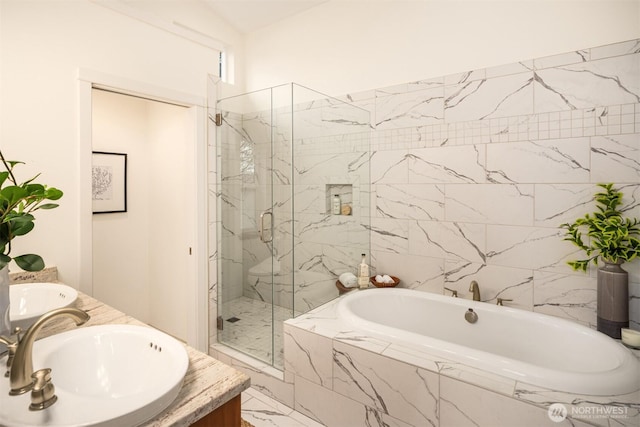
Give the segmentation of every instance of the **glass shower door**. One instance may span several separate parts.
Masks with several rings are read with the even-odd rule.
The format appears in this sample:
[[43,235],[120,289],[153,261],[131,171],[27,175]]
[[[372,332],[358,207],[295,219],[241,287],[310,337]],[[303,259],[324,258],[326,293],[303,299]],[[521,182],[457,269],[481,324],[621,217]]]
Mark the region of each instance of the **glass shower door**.
[[[363,253],[369,254],[370,207],[369,172],[369,112],[296,84],[287,84],[217,101],[218,125],[216,129],[217,166],[216,170],[217,230],[217,291],[218,341],[278,368],[283,369],[283,324],[285,320],[306,312],[338,296],[335,279],[342,273],[352,271]],[[337,194],[348,209],[339,215],[331,213],[330,201]]]
[[271,94],[269,89],[221,100],[217,104],[218,121],[217,134],[219,159],[218,166],[219,259],[218,330],[218,341],[267,363],[273,363],[273,321],[272,298],[274,261],[272,248],[273,236],[273,197],[271,173]]

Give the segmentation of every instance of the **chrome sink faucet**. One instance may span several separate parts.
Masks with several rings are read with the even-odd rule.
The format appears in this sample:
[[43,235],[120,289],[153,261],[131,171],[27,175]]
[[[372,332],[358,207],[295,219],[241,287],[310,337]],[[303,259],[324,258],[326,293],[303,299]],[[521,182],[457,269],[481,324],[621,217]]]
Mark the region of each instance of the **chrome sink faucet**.
[[10,372],[10,395],[20,395],[32,389],[34,380],[32,377],[33,371],[33,361],[32,354],[33,344],[41,328],[52,320],[61,317],[71,317],[79,327],[91,318],[85,311],[76,308],[68,307],[53,310],[42,315],[26,332],[22,339],[18,342]]
[[470,283],[470,286],[469,291],[472,292],[472,297],[474,301],[481,301],[479,287],[478,283],[475,280]]

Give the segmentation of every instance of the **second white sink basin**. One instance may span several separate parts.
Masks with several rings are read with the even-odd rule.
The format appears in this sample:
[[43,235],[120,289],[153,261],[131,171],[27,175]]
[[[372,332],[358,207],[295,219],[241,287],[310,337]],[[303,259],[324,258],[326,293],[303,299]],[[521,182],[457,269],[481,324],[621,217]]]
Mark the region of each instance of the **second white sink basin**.
[[66,285],[59,283],[23,283],[9,286],[10,294],[10,320],[12,329],[18,325],[24,331],[42,315],[54,309],[70,306],[76,301],[78,294],[76,290]]
[[152,418],[164,410],[178,395],[188,367],[188,356],[184,345],[170,336],[152,328],[132,325],[100,325],[70,330],[35,342],[33,351],[34,371],[44,368],[52,368],[51,376],[58,399],[50,408],[35,412],[29,410],[30,393],[10,397],[8,378],[0,377],[0,425],[12,427],[41,426],[136,426]]

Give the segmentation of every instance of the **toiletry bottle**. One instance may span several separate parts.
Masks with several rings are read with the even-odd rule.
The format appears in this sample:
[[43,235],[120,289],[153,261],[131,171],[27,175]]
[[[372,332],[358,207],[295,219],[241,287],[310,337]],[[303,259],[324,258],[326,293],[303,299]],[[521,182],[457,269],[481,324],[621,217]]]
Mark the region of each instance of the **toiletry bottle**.
[[332,210],[332,214],[336,215],[340,215],[341,213],[341,201],[340,196],[336,194],[336,195],[333,196]]
[[362,260],[358,267],[358,287],[361,289],[366,289],[369,284],[369,267],[366,263],[365,259],[366,255],[362,253]]

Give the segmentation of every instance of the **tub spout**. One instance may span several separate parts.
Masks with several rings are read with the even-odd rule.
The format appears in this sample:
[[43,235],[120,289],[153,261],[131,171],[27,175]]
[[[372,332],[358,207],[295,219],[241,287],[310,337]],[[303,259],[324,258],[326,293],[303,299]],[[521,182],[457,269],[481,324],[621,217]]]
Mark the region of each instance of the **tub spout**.
[[475,301],[481,301],[479,287],[478,283],[475,280],[470,283],[470,286],[469,291],[472,292],[474,302]]

